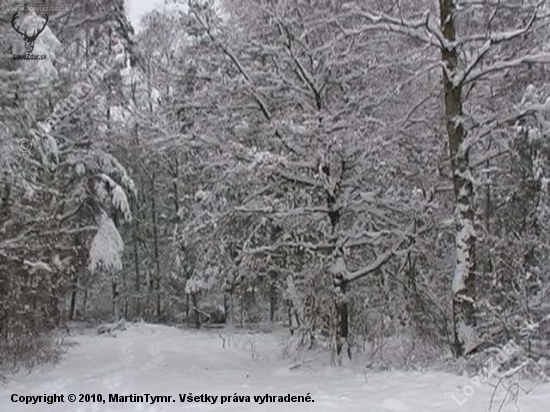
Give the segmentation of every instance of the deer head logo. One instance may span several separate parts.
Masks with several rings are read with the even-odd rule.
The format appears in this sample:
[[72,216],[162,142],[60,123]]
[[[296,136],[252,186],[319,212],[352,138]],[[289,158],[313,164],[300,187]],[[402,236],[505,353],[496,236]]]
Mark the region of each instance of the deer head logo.
[[34,30],[33,34],[29,36],[26,30],[23,34],[20,30],[19,32],[20,25],[16,27],[15,24],[18,17],[18,11],[13,16],[12,21],[12,25],[16,32],[20,34],[25,41],[26,45],[26,50],[28,54],[32,53],[34,46],[34,44],[39,34],[43,31],[46,26],[48,22],[48,15],[44,14],[45,21],[41,29],[37,30]]

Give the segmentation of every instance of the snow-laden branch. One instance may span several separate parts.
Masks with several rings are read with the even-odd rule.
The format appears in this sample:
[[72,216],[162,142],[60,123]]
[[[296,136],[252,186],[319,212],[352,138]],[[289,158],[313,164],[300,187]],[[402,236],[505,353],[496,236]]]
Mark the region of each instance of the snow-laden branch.
[[283,210],[277,210],[271,207],[257,208],[252,209],[244,207],[238,207],[234,209],[237,212],[255,214],[259,214],[274,215],[280,217],[285,217],[305,215],[319,213],[329,213],[330,209],[326,207],[305,207]]
[[466,80],[469,80],[470,74],[475,75],[474,70],[485,56],[495,45],[503,42],[512,40],[527,33],[533,27],[537,14],[535,11],[527,24],[523,28],[506,32],[500,32],[485,34],[479,34],[461,37],[454,42],[453,43],[453,47],[457,47],[462,44],[473,42],[481,41],[485,40],[484,45],[477,49],[475,55],[464,70],[457,73],[453,78],[453,84],[456,86],[464,84]]
[[[198,13],[194,11],[192,11],[193,16],[206,32],[211,41],[226,55],[235,66],[245,81],[248,86],[251,97],[257,104],[265,119],[271,124],[272,124],[273,117],[266,103],[254,84],[253,79],[235,54],[232,50],[215,36],[208,22],[204,21]],[[275,126],[275,135],[281,142],[286,149],[296,154],[300,154],[296,148],[290,146],[283,138],[279,130]]]
[[457,11],[464,11],[468,9],[475,8],[483,8],[490,7],[503,9],[507,9],[513,11],[523,12],[532,10],[533,8],[537,8],[544,4],[545,0],[539,0],[535,5],[531,3],[527,2],[519,2],[515,0],[510,1],[502,0],[459,0],[456,5]]
[[[513,126],[520,120],[529,116],[535,116],[540,113],[549,112],[550,110],[550,98],[544,103],[540,104],[540,103],[525,105],[519,110],[505,117],[503,117],[496,115],[482,121],[475,125],[475,129],[479,129],[474,138],[478,140],[503,127],[508,127]],[[482,161],[486,161],[487,159],[476,161],[476,165],[479,165]]]
[[[416,225],[414,222],[404,231],[396,231],[392,233],[400,235],[396,242],[385,252],[379,256],[371,263],[365,267],[353,272],[345,273],[344,277],[344,281],[349,282],[348,283],[359,279],[372,273],[379,269],[389,262],[394,257],[407,252],[410,250],[416,238],[434,229],[437,226],[427,226],[417,231]],[[445,225],[444,221],[441,225]]]
[[466,36],[462,36],[452,43],[454,47],[455,46],[473,42],[484,41],[488,41],[492,44],[496,44],[512,40],[516,38],[521,36],[529,31],[532,27],[537,18],[537,14],[535,11],[525,26],[521,28],[504,32],[494,32],[487,34],[475,34]]
[[291,182],[295,183],[299,183],[304,185],[313,187],[320,186],[320,182],[319,182],[314,179],[304,176],[299,175],[292,173],[279,170],[276,170],[275,173],[282,178]]
[[362,34],[369,31],[388,31],[405,35],[409,37],[417,39],[431,46],[434,46],[440,49],[447,49],[452,46],[440,30],[434,23],[430,17],[429,11],[424,12],[422,17],[414,20],[410,19],[400,18],[393,17],[384,13],[375,14],[361,10],[354,10],[344,16],[345,19],[360,17],[368,21],[370,24],[365,24],[355,29],[345,29],[339,22],[335,22],[339,29],[347,36]]
[[336,244],[331,242],[322,242],[318,243],[304,242],[282,242],[274,245],[256,247],[252,249],[243,249],[243,254],[253,255],[254,254],[271,253],[276,252],[284,248],[290,248],[302,250],[319,251],[329,251],[333,250],[336,246]]
[[463,80],[463,84],[467,84],[478,80],[492,73],[509,69],[520,66],[524,64],[546,64],[550,63],[550,53],[542,52],[541,53],[528,55],[515,59],[497,62],[483,69],[473,70],[467,79]]
[[451,77],[452,81],[455,86],[459,86],[463,84],[470,74],[478,65],[486,54],[491,50],[492,46],[492,42],[488,39],[481,48],[478,49],[476,54],[468,64],[466,68],[462,71],[459,71],[455,76]]
[[[317,85],[313,75],[306,69],[294,52],[293,45],[293,39],[295,38],[292,34],[289,27],[281,18],[274,8],[272,8],[271,15],[275,17],[280,30],[286,35],[285,49],[296,66],[299,77],[307,84],[314,96],[317,106],[317,110],[321,110],[320,103],[320,89]],[[300,44],[304,47],[303,43]],[[308,49],[308,55],[310,52]]]
[[46,263],[42,261],[36,261],[24,260],[23,263],[26,266],[30,268],[31,273],[37,271],[41,271],[39,270],[45,271],[51,273],[53,272],[50,266]]
[[17,237],[0,242],[0,250],[5,249],[15,249],[23,247],[27,247],[29,240],[39,237],[56,236],[71,235],[88,232],[94,231],[98,230],[96,226],[84,226],[86,227],[72,228],[60,229],[58,230],[42,231],[38,228],[29,230],[22,233]]
[[351,282],[359,279],[369,274],[374,272],[390,261],[393,257],[395,253],[393,248],[380,256],[373,262],[369,265],[357,271],[347,274],[344,278],[346,282]]
[[118,271],[122,269],[122,263],[121,259],[124,247],[123,241],[118,232],[113,221],[109,218],[105,212],[102,212],[99,220],[99,229],[94,238],[91,246],[89,268],[92,273],[96,272],[99,268]]

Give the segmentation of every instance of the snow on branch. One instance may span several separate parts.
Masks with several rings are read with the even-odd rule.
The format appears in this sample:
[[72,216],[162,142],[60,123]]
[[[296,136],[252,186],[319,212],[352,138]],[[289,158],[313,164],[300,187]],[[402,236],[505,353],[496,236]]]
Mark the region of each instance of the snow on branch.
[[501,71],[520,66],[524,64],[546,64],[550,63],[550,53],[540,52],[542,53],[527,55],[516,59],[505,61],[501,61],[493,64],[485,68],[472,71],[469,77],[462,82],[465,84],[479,80],[489,74],[496,72]]
[[130,222],[131,218],[131,213],[129,204],[126,195],[120,186],[117,185],[112,192],[112,205],[118,210],[122,212],[125,220]]
[[491,50],[492,44],[491,40],[487,40],[483,46],[478,49],[475,56],[468,64],[465,70],[459,71],[456,75],[452,77],[453,84],[456,86],[463,84],[470,74],[477,66],[481,61],[486,54]]
[[236,54],[232,51],[230,47],[220,40],[214,33],[212,28],[207,20],[203,19],[197,11],[192,10],[192,14],[196,20],[203,28],[210,39],[233,64],[247,84],[250,95],[258,106],[268,124],[275,126],[275,135],[286,149],[296,154],[300,154],[295,147],[291,147],[283,137],[280,131],[273,123],[273,116],[267,104],[261,94],[258,90],[253,79]]
[[353,10],[350,14],[346,14],[344,18],[356,17],[360,17],[371,23],[363,25],[356,29],[350,30],[343,27],[338,23],[336,24],[342,32],[347,35],[354,35],[361,34],[368,31],[384,30],[401,34],[417,39],[432,46],[442,49],[448,49],[452,46],[439,29],[430,18],[430,14],[428,10],[424,12],[421,18],[414,20],[406,19],[402,17],[398,18],[390,16],[384,13],[374,14],[360,10]]
[[393,249],[392,249],[379,256],[376,260],[366,267],[354,272],[350,273],[345,276],[345,281],[350,282],[361,278],[377,270],[387,263],[391,260],[395,253]]
[[253,209],[245,207],[236,207],[235,210],[237,212],[255,214],[266,214],[273,215],[279,217],[285,217],[307,215],[312,214],[323,213],[325,214],[330,212],[330,209],[326,207],[317,206],[315,207],[304,207],[282,210],[277,210],[271,207],[255,208]]
[[515,11],[520,12],[529,11],[533,9],[534,7],[538,7],[544,3],[544,0],[540,1],[532,2],[519,2],[514,0],[510,1],[502,0],[458,0],[456,6],[458,11],[466,10],[469,8],[477,8],[492,7],[502,9],[506,9]]
[[108,176],[104,174],[98,174],[98,181],[95,185],[96,196],[103,202],[107,202],[110,196],[110,203],[114,208],[122,213],[126,221],[130,221],[132,216],[129,203],[125,193],[121,186]]
[[293,248],[301,250],[307,250],[316,251],[325,250],[329,251],[333,249],[337,246],[335,243],[321,242],[323,243],[299,242],[283,242],[270,246],[262,246],[251,249],[243,249],[243,254],[253,255],[254,254],[268,253],[275,252],[283,248]]
[[31,273],[41,270],[51,273],[53,272],[50,266],[46,263],[42,261],[36,261],[24,260],[23,263],[26,266],[30,268]]
[[435,227],[429,226],[425,227],[420,230],[415,232],[415,225],[413,222],[406,231],[402,232],[402,237],[388,250],[381,255],[373,262],[367,266],[360,269],[354,272],[347,273],[344,279],[347,282],[351,282],[357,280],[374,272],[389,262],[393,257],[409,250],[416,237],[420,236],[425,233],[433,229]]
[[123,241],[112,220],[108,217],[106,213],[102,212],[100,216],[99,228],[92,242],[90,253],[90,260],[89,267],[92,274],[101,268],[118,271],[122,269],[122,263],[121,258],[123,251]]
[[278,170],[274,172],[282,178],[291,182],[298,183],[300,183],[307,186],[311,186],[314,187],[320,185],[320,183],[316,181],[317,180],[305,176],[301,176],[296,174],[283,171],[279,170]]
[[455,45],[458,45],[473,42],[486,40],[493,44],[496,44],[512,40],[528,32],[532,27],[537,18],[537,14],[535,11],[525,26],[522,28],[505,32],[495,32],[488,34],[476,34],[467,36],[463,36],[454,42]]
[[[550,98],[543,103],[523,104],[513,113],[503,118],[497,115],[491,117],[484,120],[475,126],[480,131],[476,134],[478,140],[500,128],[513,126],[520,120],[529,116],[535,116],[540,113],[550,112]],[[476,165],[483,161],[488,159],[481,159],[476,162]],[[492,154],[488,154],[487,156],[492,156]]]
[[18,236],[14,238],[3,240],[5,241],[0,242],[0,250],[3,249],[13,250],[27,247],[29,240],[37,238],[43,238],[49,236],[58,236],[69,235],[88,232],[97,230],[97,227],[93,226],[84,226],[86,227],[65,228],[54,230],[44,231],[39,228],[31,228],[23,232]]

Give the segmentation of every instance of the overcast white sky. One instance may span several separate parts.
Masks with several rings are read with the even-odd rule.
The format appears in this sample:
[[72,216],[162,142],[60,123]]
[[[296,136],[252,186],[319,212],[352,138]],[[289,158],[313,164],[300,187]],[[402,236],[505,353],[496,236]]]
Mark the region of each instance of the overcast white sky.
[[139,29],[139,21],[142,15],[156,8],[160,9],[164,8],[164,0],[126,0],[127,7],[127,11],[131,22],[137,32]]
[[[126,4],[126,9],[130,20],[137,33],[140,29],[139,23],[142,16],[147,13],[155,9],[160,10],[171,9],[178,8],[170,1],[168,1],[168,6],[165,5],[165,0],[125,0]],[[186,9],[185,3],[183,6],[179,5],[179,7]]]

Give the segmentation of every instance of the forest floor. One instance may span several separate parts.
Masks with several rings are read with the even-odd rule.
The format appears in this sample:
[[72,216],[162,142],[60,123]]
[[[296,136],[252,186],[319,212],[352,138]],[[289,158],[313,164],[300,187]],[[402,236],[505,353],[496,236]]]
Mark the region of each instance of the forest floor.
[[[271,334],[242,334],[224,335],[225,345],[217,332],[191,332],[165,326],[145,324],[129,324],[127,330],[116,332],[116,337],[107,334],[99,335],[92,331],[70,338],[75,343],[56,366],[13,377],[8,383],[0,386],[0,412],[109,412],[142,411],[148,412],[181,411],[205,412],[210,411],[317,411],[383,412],[400,411],[423,412],[487,412],[493,389],[490,382],[472,384],[469,378],[438,372],[369,372],[367,376],[347,369],[305,365],[291,370],[292,361],[281,361],[281,346]],[[521,392],[516,402],[506,402],[500,409],[503,393],[498,394],[490,411],[504,411],[539,412],[550,411],[550,385],[538,385],[528,394]],[[109,402],[109,394],[171,396],[170,403],[132,402]],[[255,401],[254,397],[267,395],[310,395],[314,403],[265,402]],[[13,396],[64,395],[64,402],[49,405],[45,403],[27,404],[10,400]],[[179,395],[190,394],[194,397],[202,395],[217,396],[216,402],[181,402]],[[102,394],[104,402],[79,402],[79,394]],[[470,385],[473,391],[467,399],[463,393],[463,385]],[[250,402],[234,400],[235,393],[239,396],[250,396]],[[77,396],[76,403],[67,402],[69,393]],[[453,394],[458,401],[467,400],[460,407],[453,398]],[[222,405],[222,396],[227,397]]]

